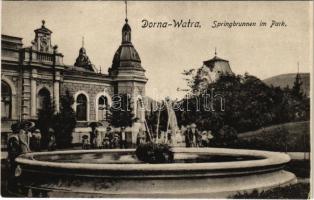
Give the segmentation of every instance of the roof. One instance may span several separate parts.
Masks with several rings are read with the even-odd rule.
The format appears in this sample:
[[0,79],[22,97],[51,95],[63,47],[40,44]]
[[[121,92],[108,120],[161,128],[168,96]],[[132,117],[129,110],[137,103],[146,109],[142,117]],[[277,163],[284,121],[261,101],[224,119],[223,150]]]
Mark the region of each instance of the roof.
[[52,31],[45,27],[45,20],[42,20],[42,24],[41,28],[39,28],[33,31],[36,32],[34,33],[40,32],[48,34],[51,34],[52,32]]
[[205,61],[204,60],[204,65],[206,61],[207,64],[209,62],[214,62],[219,61],[228,62],[230,61],[221,58],[217,56],[214,56],[212,59]]
[[117,50],[114,56],[112,64],[112,67],[121,67],[122,65],[121,61],[122,62],[131,62],[138,63],[140,66],[141,60],[138,53],[134,47],[131,43],[127,43],[129,44],[121,44]]

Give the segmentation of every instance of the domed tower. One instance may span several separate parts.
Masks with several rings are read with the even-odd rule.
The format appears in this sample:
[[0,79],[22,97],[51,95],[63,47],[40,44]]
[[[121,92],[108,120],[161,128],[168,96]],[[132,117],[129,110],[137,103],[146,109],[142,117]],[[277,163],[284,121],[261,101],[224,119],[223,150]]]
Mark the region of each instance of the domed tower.
[[133,45],[131,41],[131,28],[128,23],[128,19],[126,17],[125,23],[122,29],[122,40],[121,44],[115,53],[113,58],[112,65],[109,69],[109,76],[113,79],[114,93],[117,94],[127,94],[131,95],[134,103],[134,110],[136,115],[140,120],[144,116],[137,116],[138,110],[137,112],[138,106],[137,107],[139,97],[145,97],[145,85],[148,80],[145,75],[145,71],[141,64],[141,60],[139,55],[137,51]]
[[86,49],[84,47],[84,36],[82,39],[82,46],[79,51],[79,54],[74,64],[74,66],[79,68],[82,69],[89,71],[96,72],[94,65],[92,64],[88,56],[87,57]]

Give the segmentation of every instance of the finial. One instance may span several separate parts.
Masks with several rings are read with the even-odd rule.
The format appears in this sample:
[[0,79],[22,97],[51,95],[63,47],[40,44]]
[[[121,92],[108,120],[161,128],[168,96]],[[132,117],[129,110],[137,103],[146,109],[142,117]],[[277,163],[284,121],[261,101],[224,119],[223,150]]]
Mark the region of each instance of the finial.
[[84,47],[84,35],[82,38],[82,47]]
[[215,56],[217,56],[217,48],[215,46]]
[[45,25],[45,20],[42,20],[42,27],[46,26]]
[[127,0],[125,0],[125,18],[126,16],[125,20],[126,24],[128,22],[127,15]]
[[99,72],[101,75],[101,65],[100,68],[100,72]]

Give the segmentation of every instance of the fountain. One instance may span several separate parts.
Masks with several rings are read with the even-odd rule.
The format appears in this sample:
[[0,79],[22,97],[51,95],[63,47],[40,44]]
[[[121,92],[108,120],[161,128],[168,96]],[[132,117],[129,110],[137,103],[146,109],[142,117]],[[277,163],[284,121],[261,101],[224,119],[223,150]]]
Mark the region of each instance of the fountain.
[[[263,151],[220,148],[185,148],[175,147],[178,142],[174,141],[172,150],[173,154],[173,162],[160,164],[149,164],[139,160],[135,154],[135,149],[85,150],[75,150],[46,152],[26,153],[16,158],[15,186],[10,188],[10,193],[19,196],[50,197],[137,197],[196,198],[225,198],[240,192],[249,192],[256,189],[260,191],[296,183],[296,178],[294,174],[283,170],[284,166],[290,161],[290,157],[282,153]],[[175,134],[177,126],[176,117],[170,103],[167,107],[168,115],[168,126]]]

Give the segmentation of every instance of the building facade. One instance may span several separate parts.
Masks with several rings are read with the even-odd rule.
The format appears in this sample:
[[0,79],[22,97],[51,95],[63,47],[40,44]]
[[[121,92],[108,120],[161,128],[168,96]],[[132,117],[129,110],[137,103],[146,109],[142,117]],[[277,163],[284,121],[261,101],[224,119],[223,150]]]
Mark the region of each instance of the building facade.
[[73,65],[67,65],[63,63],[63,59],[64,55],[58,51],[57,45],[52,45],[53,37],[52,31],[45,26],[45,21],[42,21],[41,27],[35,30],[35,36],[30,46],[23,47],[22,38],[6,35],[2,35],[1,40],[2,45],[1,52],[2,55],[1,60],[1,110],[2,132],[9,131],[9,127],[16,121],[21,120],[37,119],[38,110],[41,109],[44,99],[49,95],[53,101],[56,112],[58,112],[60,107],[60,97],[68,91],[73,95],[75,102],[73,106],[76,113],[77,121],[81,122],[100,121],[106,121],[108,110],[112,102],[112,96],[116,94],[126,93],[131,94],[134,113],[139,120],[144,120],[144,111],[138,112],[143,103],[142,98],[145,94],[145,85],[148,79],[145,76],[145,71],[141,64],[141,60],[131,41],[131,28],[126,18],[122,31],[122,41],[114,56],[111,66],[106,74],[99,73],[89,59],[86,50],[82,45],[78,56]]

